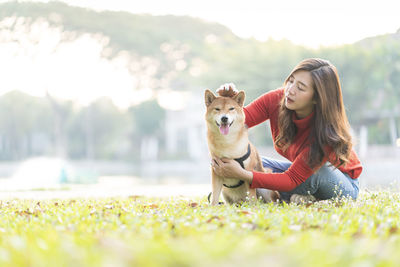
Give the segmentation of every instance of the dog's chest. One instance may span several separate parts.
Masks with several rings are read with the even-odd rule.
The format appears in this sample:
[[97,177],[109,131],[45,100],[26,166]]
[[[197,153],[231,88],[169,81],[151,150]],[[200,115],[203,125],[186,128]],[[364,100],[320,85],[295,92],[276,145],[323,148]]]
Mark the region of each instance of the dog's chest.
[[226,142],[222,143],[222,142],[217,145],[210,146],[210,152],[214,155],[219,158],[226,158],[235,159],[243,157],[247,152],[248,144],[248,140],[243,140],[245,141],[235,142]]

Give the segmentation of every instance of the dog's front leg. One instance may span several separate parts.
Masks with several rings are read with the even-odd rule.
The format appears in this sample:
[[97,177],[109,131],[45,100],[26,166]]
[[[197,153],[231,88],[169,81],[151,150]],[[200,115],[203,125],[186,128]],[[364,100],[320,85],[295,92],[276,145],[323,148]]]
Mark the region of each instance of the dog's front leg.
[[219,199],[222,188],[223,182],[222,178],[218,176],[212,170],[212,192],[211,205],[216,205],[219,203]]

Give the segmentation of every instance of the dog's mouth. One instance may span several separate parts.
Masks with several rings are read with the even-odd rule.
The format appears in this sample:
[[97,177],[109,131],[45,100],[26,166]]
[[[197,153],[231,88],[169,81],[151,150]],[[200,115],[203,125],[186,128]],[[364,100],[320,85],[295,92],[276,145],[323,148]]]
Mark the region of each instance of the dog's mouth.
[[234,121],[233,120],[230,124],[226,123],[221,123],[220,125],[217,121],[216,124],[219,128],[221,134],[225,135],[229,134],[229,130],[231,125],[232,125]]

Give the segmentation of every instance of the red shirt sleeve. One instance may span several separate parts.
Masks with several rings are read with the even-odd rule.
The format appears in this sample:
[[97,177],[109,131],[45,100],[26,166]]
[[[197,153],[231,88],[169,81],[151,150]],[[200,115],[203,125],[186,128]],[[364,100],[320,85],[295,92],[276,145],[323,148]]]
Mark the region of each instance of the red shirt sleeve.
[[279,107],[279,103],[283,95],[283,89],[277,89],[268,92],[262,95],[245,107],[243,108],[245,115],[245,124],[250,128],[263,122],[270,118],[272,111]]
[[[266,188],[272,190],[276,190],[284,192],[291,191],[310,177],[318,169],[311,169],[305,161],[304,159],[306,155],[307,156],[309,149],[304,149],[296,158],[293,162],[289,169],[282,173],[267,173],[257,172],[253,171],[253,180],[250,188]],[[328,160],[324,159],[320,166],[322,166]]]

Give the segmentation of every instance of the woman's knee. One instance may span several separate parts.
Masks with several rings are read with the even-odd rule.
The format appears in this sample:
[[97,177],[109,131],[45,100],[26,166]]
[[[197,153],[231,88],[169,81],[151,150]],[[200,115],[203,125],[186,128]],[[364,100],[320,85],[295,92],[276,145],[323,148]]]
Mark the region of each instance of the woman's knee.
[[330,166],[324,165],[316,174],[314,178],[316,180],[313,182],[317,184],[317,189],[314,196],[320,199],[326,199],[346,197],[350,197],[356,199],[358,195],[358,188],[356,188],[350,180],[351,178],[346,175],[339,170]]

